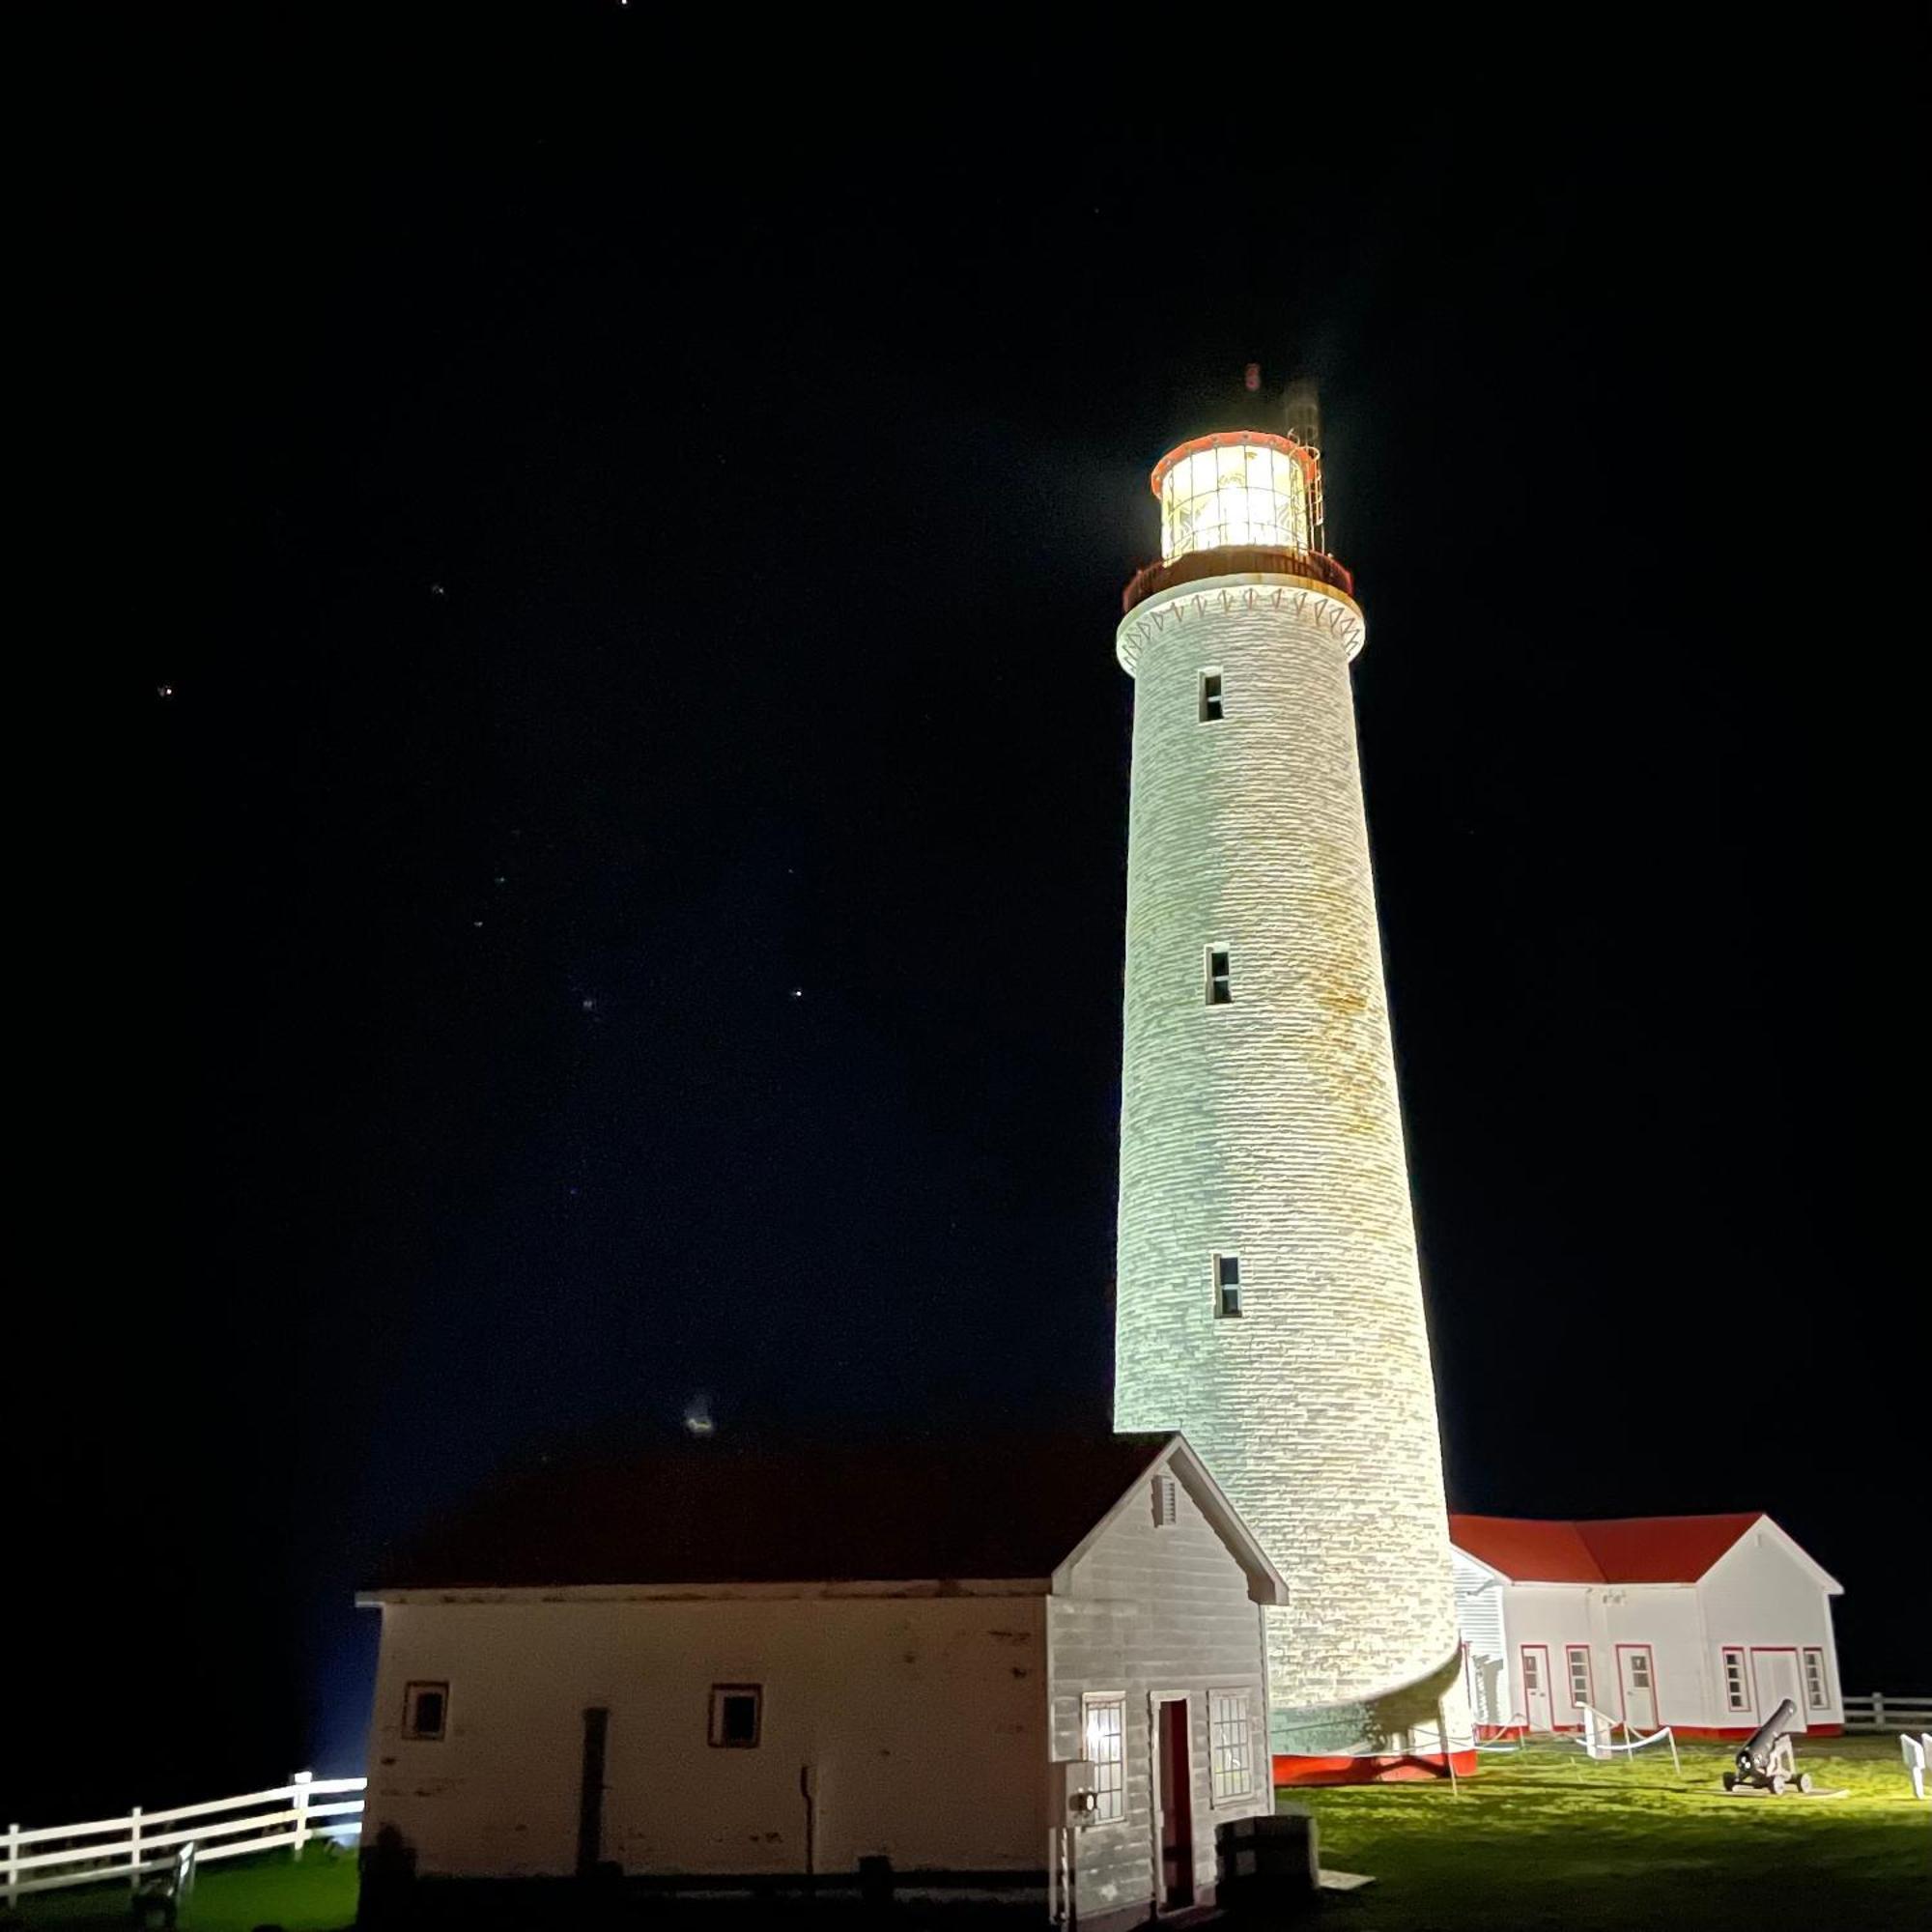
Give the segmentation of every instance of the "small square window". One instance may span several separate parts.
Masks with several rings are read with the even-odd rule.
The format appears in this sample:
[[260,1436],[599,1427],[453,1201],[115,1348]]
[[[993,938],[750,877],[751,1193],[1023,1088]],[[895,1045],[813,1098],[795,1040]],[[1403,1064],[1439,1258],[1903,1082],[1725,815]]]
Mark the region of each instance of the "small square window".
[[709,1742],[712,1747],[725,1748],[755,1748],[760,1741],[762,1686],[746,1684],[719,1684],[711,1688],[709,1725]]
[[1747,1687],[1745,1655],[1742,1649],[1726,1647],[1721,1653],[1726,1709],[1733,1712],[1744,1712],[1749,1708],[1749,1699]]
[[1199,721],[1203,723],[1221,721],[1224,715],[1223,706],[1222,674],[1217,670],[1205,670],[1200,674],[1198,713]]
[[1224,946],[1210,946],[1206,951],[1206,995],[1208,1005],[1229,1005],[1232,1001],[1230,950]]
[[1115,1822],[1125,1817],[1125,1705],[1122,1696],[1090,1694],[1083,1699],[1083,1755],[1094,1767],[1094,1809],[1091,1815],[1095,1822]]
[[1807,1705],[1813,1711],[1827,1708],[1829,1701],[1826,1684],[1823,1651],[1817,1648],[1806,1648],[1804,1653]]
[[1254,1789],[1256,1765],[1252,1745],[1249,1692],[1245,1690],[1217,1690],[1209,1691],[1209,1746],[1212,1799],[1217,1804],[1248,1797]]
[[1587,1647],[1571,1646],[1566,1648],[1566,1656],[1572,1702],[1579,1708],[1593,1703],[1590,1657]]
[[441,1741],[446,1734],[448,1686],[446,1682],[411,1682],[406,1688],[403,1734],[405,1739],[419,1741]]
[[1213,1257],[1213,1267],[1216,1315],[1223,1318],[1238,1317],[1241,1313],[1240,1261],[1236,1255],[1216,1253]]

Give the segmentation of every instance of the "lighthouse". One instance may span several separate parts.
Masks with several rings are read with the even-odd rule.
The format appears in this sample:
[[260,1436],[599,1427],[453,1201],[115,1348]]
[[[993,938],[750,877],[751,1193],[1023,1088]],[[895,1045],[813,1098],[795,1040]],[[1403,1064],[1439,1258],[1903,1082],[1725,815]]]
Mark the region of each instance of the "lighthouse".
[[1466,1739],[1440,1452],[1360,775],[1350,672],[1367,631],[1350,575],[1325,549],[1322,475],[1311,391],[1299,391],[1281,429],[1236,428],[1182,441],[1152,469],[1161,554],[1126,586],[1116,654],[1135,684],[1127,889],[1115,1393],[1116,1428],[1183,1430],[1290,1582],[1292,1602],[1266,1610],[1271,1747],[1278,1777],[1363,1775]]

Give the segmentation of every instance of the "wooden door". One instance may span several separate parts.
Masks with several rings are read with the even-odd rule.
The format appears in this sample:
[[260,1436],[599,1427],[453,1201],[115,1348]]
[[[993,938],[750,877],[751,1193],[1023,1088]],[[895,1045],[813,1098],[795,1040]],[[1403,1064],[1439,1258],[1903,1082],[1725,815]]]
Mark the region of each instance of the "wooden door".
[[1656,1690],[1654,1659],[1650,1645],[1619,1644],[1617,1650],[1623,1719],[1627,1724],[1643,1733],[1655,1732],[1660,1723]]
[[1548,1732],[1553,1729],[1548,1650],[1547,1645],[1526,1644],[1520,1647],[1524,1715],[1530,1731]]
[[1191,1906],[1195,1903],[1191,1749],[1188,1703],[1183,1699],[1162,1701],[1158,1706],[1159,1838],[1162,1900],[1168,1910]]

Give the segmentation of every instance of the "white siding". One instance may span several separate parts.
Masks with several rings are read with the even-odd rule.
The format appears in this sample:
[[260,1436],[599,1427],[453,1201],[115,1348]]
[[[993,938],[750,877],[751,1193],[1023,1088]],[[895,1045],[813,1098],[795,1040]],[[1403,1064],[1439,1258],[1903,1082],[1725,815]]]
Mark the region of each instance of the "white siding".
[[[1043,1864],[1046,1778],[1044,1621],[1041,1597],[385,1605],[364,1837],[396,1823],[429,1875],[568,1874],[575,1860],[583,1708],[610,1709],[604,1855],[638,1873],[796,1873],[806,1868],[801,1766],[815,1766],[818,1779],[817,1868],[850,1873],[862,1854],[887,1854],[899,1869],[1037,1870]],[[710,1685],[726,1682],[763,1685],[762,1735],[755,1750],[712,1748],[706,1737]],[[449,1682],[448,1735],[441,1743],[408,1742],[399,1737],[405,1683],[417,1678]]]
[[[1699,1590],[1703,1605],[1707,1673],[1714,1686],[1710,1695],[1714,1708],[1722,1702],[1716,1688],[1719,1650],[1723,1645],[1742,1646],[1749,1652],[1789,1648],[1799,1653],[1801,1719],[1809,1726],[1843,1724],[1843,1711],[1829,1597],[1810,1571],[1791,1551],[1778,1532],[1760,1522],[1709,1572]],[[1802,1651],[1811,1645],[1825,1652],[1828,1702],[1824,1711],[1804,1709]],[[1733,1714],[1720,1720],[1735,1726],[1746,1720]],[[1754,1696],[1753,1718],[1769,1713],[1755,1708],[1764,1699]]]
[[1506,1726],[1520,1713],[1512,1695],[1504,1610],[1504,1583],[1460,1551],[1452,1551],[1458,1628],[1465,1652],[1465,1683],[1472,1719],[1479,1725]]
[[1812,1646],[1824,1652],[1828,1697],[1825,1708],[1800,1711],[1806,1725],[1842,1725],[1843,1714],[1828,1594],[1775,1530],[1761,1526],[1747,1533],[1698,1584],[1507,1585],[1500,1596],[1507,1636],[1508,1694],[1516,1709],[1521,1710],[1520,1645],[1548,1646],[1553,1719],[1558,1727],[1575,1727],[1581,1720],[1570,1695],[1565,1650],[1575,1644],[1588,1645],[1597,1706],[1614,1718],[1624,1715],[1617,1646],[1642,1643],[1651,1649],[1660,1721],[1684,1729],[1748,1730],[1764,1713],[1753,1688],[1752,1709],[1742,1715],[1726,1708],[1719,1653],[1727,1646],[1746,1650],[1749,1683],[1755,1687],[1757,1673],[1747,1662],[1763,1650],[1791,1653],[1803,1687],[1803,1650]]
[[[1084,1692],[1125,1694],[1126,1816],[1117,1824],[1088,1826],[1076,1833],[1081,1917],[1145,1904],[1153,1894],[1155,1828],[1151,1805],[1151,1693],[1183,1693],[1189,1701],[1196,1883],[1205,1889],[1215,1882],[1215,1825],[1272,1808],[1260,1606],[1250,1599],[1248,1577],[1182,1484],[1177,1484],[1177,1520],[1156,1528],[1150,1482],[1145,1493],[1130,1497],[1073,1571],[1067,1589],[1046,1603],[1053,1757],[1059,1761],[1082,1756],[1081,1713]],[[1258,1776],[1252,1796],[1215,1806],[1210,1788],[1208,1690],[1240,1687],[1249,1690]]]

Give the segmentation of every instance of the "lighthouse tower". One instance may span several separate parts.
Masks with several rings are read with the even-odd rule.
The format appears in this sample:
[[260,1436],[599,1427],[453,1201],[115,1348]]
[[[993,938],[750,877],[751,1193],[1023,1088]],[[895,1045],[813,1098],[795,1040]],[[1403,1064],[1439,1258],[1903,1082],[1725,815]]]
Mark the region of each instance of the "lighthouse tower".
[[1165,454],[1151,475],[1160,511],[1161,555],[1127,585],[1116,653],[1136,683],[1130,808],[1117,1300],[1116,1427],[1183,1430],[1291,1582],[1292,1603],[1266,1614],[1272,1743],[1278,1776],[1374,1773],[1378,1758],[1443,1750],[1441,1727],[1466,1740],[1438,1437],[1356,745],[1350,666],[1366,638],[1350,573],[1324,552],[1321,465],[1306,392],[1283,433],[1248,428],[1196,438]]

